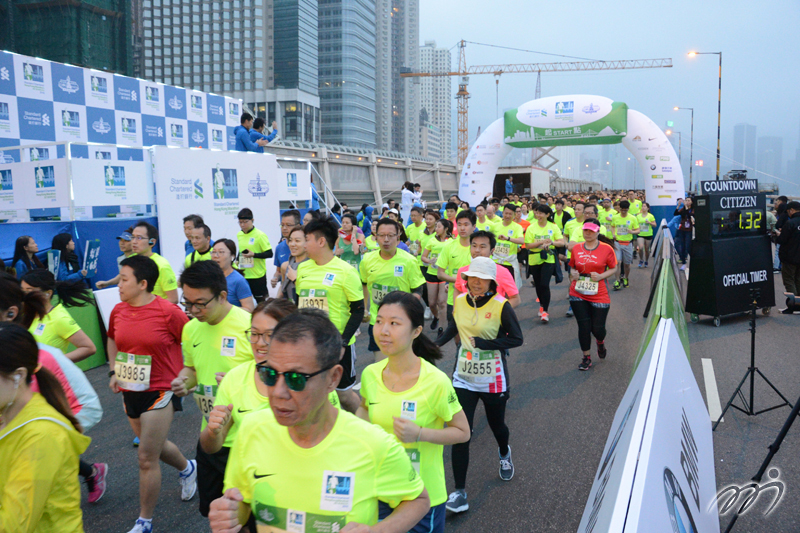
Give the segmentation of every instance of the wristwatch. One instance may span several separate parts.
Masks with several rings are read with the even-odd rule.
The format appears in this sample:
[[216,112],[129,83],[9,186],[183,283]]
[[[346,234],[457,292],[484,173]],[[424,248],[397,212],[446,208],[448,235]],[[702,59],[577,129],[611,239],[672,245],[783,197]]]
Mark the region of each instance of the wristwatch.
[[109,378],[115,375],[115,370],[112,370],[108,372],[108,374]]

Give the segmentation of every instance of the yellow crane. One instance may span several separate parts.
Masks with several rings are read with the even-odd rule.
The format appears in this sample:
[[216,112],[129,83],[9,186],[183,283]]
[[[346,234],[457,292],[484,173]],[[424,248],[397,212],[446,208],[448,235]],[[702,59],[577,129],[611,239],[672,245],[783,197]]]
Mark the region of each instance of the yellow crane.
[[[467,42],[463,39],[459,44],[459,66],[457,72],[417,72],[401,73],[400,77],[429,77],[460,76],[456,98],[458,102],[458,165],[462,166],[468,154],[468,100],[470,96],[467,88],[470,75],[489,74],[497,76],[508,73],[536,73],[540,76],[542,72],[558,72],[642,69],[659,68],[669,68],[673,67],[671,58],[653,59],[600,61],[600,60],[545,63],[483,65],[467,67],[465,51]],[[536,98],[540,97],[540,84],[537,78],[537,91]]]

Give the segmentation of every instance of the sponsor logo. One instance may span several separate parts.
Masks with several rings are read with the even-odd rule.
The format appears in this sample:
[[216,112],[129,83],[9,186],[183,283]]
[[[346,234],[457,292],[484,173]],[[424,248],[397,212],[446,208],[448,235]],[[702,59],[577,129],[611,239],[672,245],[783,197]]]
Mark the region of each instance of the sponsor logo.
[[590,103],[590,105],[582,108],[582,111],[587,114],[592,114],[598,112],[600,109],[598,105],[598,107],[592,106],[594,105]]
[[657,167],[655,166],[657,165],[654,164],[650,165],[650,169],[654,171],[655,171]]
[[74,111],[70,111],[65,109],[62,113],[62,126],[65,128],[80,128],[80,116],[78,112]]
[[647,160],[654,160],[655,156],[651,155],[646,155],[645,158]]
[[574,101],[567,101],[565,102],[556,102],[555,109],[555,118],[559,120],[565,120],[570,122],[573,120],[574,110]]
[[652,189],[657,190],[662,189],[665,187],[662,185],[654,185],[653,184]]
[[632,140],[632,142],[641,142],[641,137],[637,135]]
[[121,120],[122,133],[136,134],[136,119],[123,117]]
[[287,522],[286,526],[288,532],[295,533],[304,533],[306,530],[306,517],[305,512],[292,510],[288,510],[287,515]]
[[648,138],[649,141],[652,141],[658,139],[656,138]]
[[58,83],[58,87],[64,92],[71,94],[78,92],[80,88],[77,82],[71,80],[68,75],[65,79],[61,79]]
[[672,171],[672,167],[666,166],[662,166],[662,172],[667,173],[671,173]]
[[45,160],[49,159],[49,148],[45,147],[40,148],[29,148],[29,155],[30,161],[34,161]]
[[674,533],[696,532],[697,530],[686,496],[676,477],[669,468],[665,468],[663,473],[664,479],[664,485],[667,508],[670,518],[670,522]]
[[106,151],[98,151],[96,152],[95,153],[95,158],[98,160],[111,160],[111,153]]
[[35,177],[35,188],[40,189],[55,188],[54,167],[52,166],[44,166],[42,167],[35,167],[34,173]]
[[199,144],[203,143],[205,140],[205,135],[204,135],[198,130],[196,130],[191,136],[191,140],[196,143]]
[[660,156],[660,161],[670,161],[670,157],[668,156]]
[[663,179],[663,175],[651,175],[651,178],[654,179]]
[[221,106],[215,105],[209,105],[209,112],[214,115],[223,116],[223,109]]
[[159,89],[155,87],[145,86],[145,101],[154,102],[159,102]]
[[183,102],[176,96],[172,96],[174,97],[169,100],[168,104],[171,108],[177,111],[177,110],[181,110],[183,107]]
[[108,93],[107,81],[105,77],[97,76],[92,75],[90,79],[90,90],[94,93],[96,93],[104,95]]
[[192,109],[196,109],[200,110],[203,108],[202,101],[202,97],[197,95],[191,95],[190,104]]
[[230,115],[238,117],[239,115],[239,105],[236,103],[230,102],[228,110]]
[[0,191],[13,191],[13,185],[12,172],[9,168],[8,170],[0,170]]
[[223,134],[222,130],[212,129],[212,142],[217,143],[222,143],[223,141]]
[[218,163],[212,171],[213,198],[218,200],[238,198],[238,182],[236,169],[221,169]]
[[4,102],[0,102],[0,121],[10,121],[10,113],[8,104]]
[[665,178],[664,183],[666,184],[670,183],[672,184],[676,184],[676,180],[666,180]]
[[121,166],[117,166],[105,165],[104,170],[105,182],[106,188],[115,187],[125,187],[125,168]]
[[0,163],[3,164],[14,163],[15,161],[13,157],[5,153],[0,153]]
[[248,186],[248,191],[253,197],[257,198],[261,198],[265,197],[269,192],[269,186],[266,180],[261,179],[258,172],[255,180],[250,180]]
[[658,198],[660,199],[664,198],[671,199],[672,197],[671,195],[667,194],[665,195],[659,195]]
[[170,125],[170,134],[171,138],[176,139],[183,139],[184,137],[183,126],[179,124],[174,124],[174,123]]
[[23,76],[25,81],[37,83],[44,83],[44,75],[42,66],[31,63],[23,63]]
[[467,163],[467,167],[465,168],[470,169],[471,167],[471,163]]
[[203,188],[202,183],[199,178],[195,180],[194,185],[194,190],[195,198],[203,198]]
[[0,68],[0,80],[5,81],[10,81],[10,74],[9,70],[5,67],[1,67],[3,68]]

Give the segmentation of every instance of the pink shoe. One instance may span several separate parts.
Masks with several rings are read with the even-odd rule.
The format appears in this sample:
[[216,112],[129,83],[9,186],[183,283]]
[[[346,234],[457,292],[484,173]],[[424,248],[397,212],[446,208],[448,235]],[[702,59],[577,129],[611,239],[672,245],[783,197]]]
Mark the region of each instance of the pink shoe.
[[86,480],[89,490],[88,503],[97,503],[102,497],[106,490],[106,478],[108,471],[108,465],[104,463],[95,463],[93,466],[96,472],[91,476],[89,476]]
[[538,313],[538,317],[542,317],[544,312],[544,311],[543,307],[540,307]]
[[544,311],[541,315],[541,322],[544,323],[549,323],[549,313],[545,312]]

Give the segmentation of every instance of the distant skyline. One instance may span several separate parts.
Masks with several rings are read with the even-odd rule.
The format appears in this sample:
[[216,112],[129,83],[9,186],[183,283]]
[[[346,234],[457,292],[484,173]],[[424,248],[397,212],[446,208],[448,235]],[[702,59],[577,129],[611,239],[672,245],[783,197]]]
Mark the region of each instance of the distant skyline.
[[[625,102],[664,128],[667,119],[674,121],[676,131],[682,131],[684,147],[689,146],[690,112],[673,110],[674,106],[694,108],[694,160],[703,159],[705,168],[716,164],[718,55],[687,56],[688,51],[723,52],[721,150],[723,172],[738,165],[733,161],[734,125],[743,122],[757,126],[759,136],[783,138],[782,174],[800,146],[800,98],[796,97],[800,78],[800,57],[794,52],[800,48],[800,4],[796,0],[771,2],[768,7],[743,1],[697,3],[684,0],[668,3],[622,1],[601,3],[583,0],[562,4],[507,0],[488,10],[485,2],[474,0],[442,0],[420,4],[420,41],[435,39],[439,47],[453,47],[461,40],[601,60],[672,58],[673,68],[623,71],[603,71],[542,74],[542,96],[578,94],[594,94]],[[500,77],[497,106],[494,75],[470,76],[469,139],[472,144],[479,128],[484,129],[504,111],[534,99],[536,74],[507,74]],[[467,65],[572,61],[580,60],[467,44]],[[800,175],[782,176],[778,183],[785,194],[800,195]],[[458,47],[452,48],[453,68],[457,69]]]

